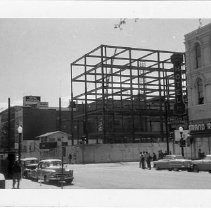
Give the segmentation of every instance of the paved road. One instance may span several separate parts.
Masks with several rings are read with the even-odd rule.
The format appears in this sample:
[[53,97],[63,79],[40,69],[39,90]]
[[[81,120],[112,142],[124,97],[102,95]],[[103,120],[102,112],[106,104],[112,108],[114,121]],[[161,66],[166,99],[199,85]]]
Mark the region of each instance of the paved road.
[[[164,170],[156,171],[155,169],[149,170],[145,170],[138,168],[138,162],[132,162],[130,163],[117,163],[103,164],[67,165],[67,168],[72,168],[74,171],[74,180],[72,185],[65,185],[63,189],[211,189],[211,174],[206,172],[202,172],[196,173],[193,172],[179,171],[180,172]],[[22,179],[21,184],[21,189],[55,189],[60,188],[60,186],[50,185],[45,184],[41,182],[40,183],[36,182],[30,180]],[[6,184],[6,189],[12,189],[12,181],[7,179]]]

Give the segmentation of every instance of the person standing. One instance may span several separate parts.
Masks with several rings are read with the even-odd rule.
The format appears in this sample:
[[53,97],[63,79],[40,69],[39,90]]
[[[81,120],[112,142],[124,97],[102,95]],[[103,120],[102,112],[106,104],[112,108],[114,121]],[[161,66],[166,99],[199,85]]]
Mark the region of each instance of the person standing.
[[147,152],[144,152],[143,157],[144,155],[144,168],[147,168]]
[[147,152],[147,166],[150,171],[151,169],[151,162],[152,158],[150,154]]
[[70,152],[69,157],[69,162],[71,165],[72,161],[72,154]]
[[141,162],[142,158],[142,152],[140,152],[139,155],[139,168],[142,168],[142,160]]
[[21,174],[21,167],[19,162],[17,161],[16,160],[12,168],[12,172],[13,184],[13,189],[15,189],[16,182],[17,180],[17,188],[18,190],[20,186]]
[[155,153],[153,153],[153,161],[156,161],[157,159],[157,157]]
[[145,169],[145,164],[144,151],[141,155],[141,163],[142,169]]

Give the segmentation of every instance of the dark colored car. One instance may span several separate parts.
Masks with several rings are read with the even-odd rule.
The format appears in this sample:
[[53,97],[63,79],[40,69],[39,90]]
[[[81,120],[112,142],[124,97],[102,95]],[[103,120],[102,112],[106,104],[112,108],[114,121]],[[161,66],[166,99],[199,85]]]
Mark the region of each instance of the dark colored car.
[[0,189],[5,189],[5,177],[1,172],[0,175]]
[[21,161],[23,169],[23,177],[26,178],[30,178],[30,172],[36,168],[38,164],[38,159],[35,157],[31,157],[29,158],[25,158],[21,159]]
[[211,173],[211,155],[206,155],[205,158],[204,158],[200,160],[193,160],[192,163],[192,170],[195,172],[203,171],[207,171]]
[[154,167],[156,170],[165,169],[178,171],[179,170],[186,170],[190,171],[192,166],[192,161],[184,158],[183,156],[179,155],[166,155],[164,158],[157,161],[153,161]]

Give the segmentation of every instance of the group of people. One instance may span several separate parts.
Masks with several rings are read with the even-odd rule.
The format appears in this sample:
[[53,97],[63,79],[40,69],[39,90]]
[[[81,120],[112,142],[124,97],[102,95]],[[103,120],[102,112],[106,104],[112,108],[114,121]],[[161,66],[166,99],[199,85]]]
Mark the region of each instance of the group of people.
[[151,169],[151,162],[157,160],[157,157],[155,153],[154,152],[152,156],[151,157],[150,153],[146,152],[148,151],[142,151],[144,152],[140,152],[140,155],[139,168],[146,169],[152,170]]
[[[158,152],[158,156],[153,152],[152,156],[151,154],[146,151],[140,152],[140,155],[139,168],[145,169],[149,169],[149,170],[151,169],[151,165],[152,161],[155,161],[161,159],[167,155],[167,152],[162,152],[162,150],[159,150]],[[171,154],[171,152],[168,153]]]

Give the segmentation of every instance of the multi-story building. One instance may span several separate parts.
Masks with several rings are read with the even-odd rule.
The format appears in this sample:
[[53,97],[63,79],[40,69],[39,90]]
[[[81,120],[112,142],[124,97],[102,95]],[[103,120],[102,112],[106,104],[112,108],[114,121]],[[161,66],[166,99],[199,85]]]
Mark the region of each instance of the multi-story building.
[[[43,134],[60,130],[67,133],[70,133],[70,119],[71,117],[69,108],[61,108],[61,122],[60,119],[59,107],[55,108],[49,107],[47,103],[43,104],[40,100],[40,97],[32,97],[34,102],[30,104],[30,99],[25,97],[24,96],[23,106],[18,106],[10,107],[10,109],[7,109],[0,113],[0,126],[1,130],[0,137],[0,152],[14,151],[18,149],[18,145],[19,135],[17,129],[20,124],[23,128],[23,132],[21,136],[22,144],[21,143],[23,153],[28,153],[32,152],[40,148],[34,147],[35,143],[33,143],[39,139],[37,137]],[[35,101],[39,98],[38,102]]]
[[198,153],[199,149],[206,154],[210,154],[211,150],[211,23],[205,26],[191,32],[185,35],[186,58],[187,72],[188,105],[189,117],[189,129],[193,138],[192,139],[192,156],[198,159]]

